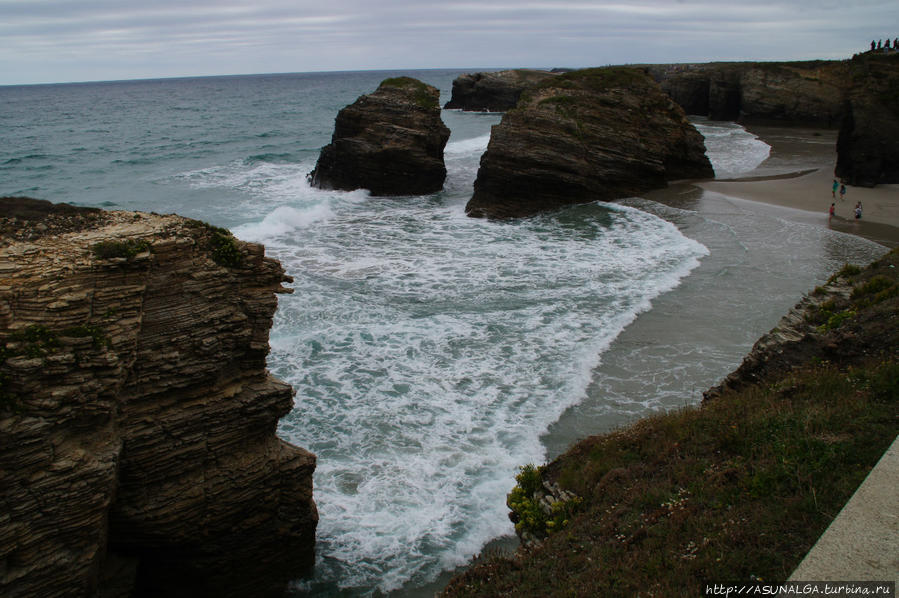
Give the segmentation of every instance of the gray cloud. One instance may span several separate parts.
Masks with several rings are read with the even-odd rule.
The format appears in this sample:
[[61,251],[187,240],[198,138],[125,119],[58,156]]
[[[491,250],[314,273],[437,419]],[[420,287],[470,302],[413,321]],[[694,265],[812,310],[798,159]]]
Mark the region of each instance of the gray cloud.
[[865,48],[871,39],[899,35],[892,30],[899,21],[899,2],[874,0],[843,2],[801,0],[785,1],[599,0],[469,1],[351,0],[311,1],[263,0],[153,0],[0,0],[0,84],[171,76],[381,68],[557,66],[585,66],[621,63],[767,59],[843,58]]

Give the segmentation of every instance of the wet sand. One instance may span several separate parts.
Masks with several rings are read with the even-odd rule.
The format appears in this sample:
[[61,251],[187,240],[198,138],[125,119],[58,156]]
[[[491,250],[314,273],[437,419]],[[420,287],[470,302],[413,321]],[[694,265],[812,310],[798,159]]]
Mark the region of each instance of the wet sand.
[[[838,192],[832,197],[833,171],[836,159],[835,147],[836,135],[835,131],[819,131],[807,129],[771,127],[747,127],[747,129],[772,147],[770,156],[758,169],[738,179],[709,181],[696,183],[701,189],[738,199],[775,205],[797,211],[791,216],[789,212],[783,213],[787,218],[818,224],[839,231],[857,235],[891,247],[899,247],[899,184],[879,185],[873,188],[847,186],[847,192],[842,200]],[[859,200],[862,204],[862,219],[854,218],[854,207]],[[835,203],[835,216],[831,218],[828,213],[831,203]],[[797,156],[804,168],[797,168]]]

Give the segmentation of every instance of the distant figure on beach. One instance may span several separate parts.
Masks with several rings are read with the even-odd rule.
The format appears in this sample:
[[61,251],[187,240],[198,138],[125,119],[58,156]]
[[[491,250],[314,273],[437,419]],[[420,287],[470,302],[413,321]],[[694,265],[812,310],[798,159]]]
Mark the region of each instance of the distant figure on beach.
[[874,40],[872,40],[871,45],[871,51],[873,52],[875,49],[876,48],[876,44]]
[[856,203],[855,210],[855,218],[857,219],[861,219],[862,215],[862,205],[860,201]]
[[839,185],[838,181],[834,178],[832,185],[832,196],[835,200],[836,197],[836,193],[838,189]]
[[835,214],[835,205],[836,204],[832,203],[829,209],[829,216],[832,218]]
[[839,189],[840,197],[841,200],[845,200],[844,199],[846,193],[846,189],[845,184],[841,184]]

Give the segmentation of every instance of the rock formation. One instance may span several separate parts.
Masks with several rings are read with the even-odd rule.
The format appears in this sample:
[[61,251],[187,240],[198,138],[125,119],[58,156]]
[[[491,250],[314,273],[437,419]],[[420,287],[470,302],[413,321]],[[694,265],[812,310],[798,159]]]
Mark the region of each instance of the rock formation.
[[459,76],[453,81],[451,100],[443,106],[448,109],[461,109],[467,111],[480,111],[503,112],[515,107],[523,91],[555,75],[548,71],[528,69],[517,69],[497,72],[481,72]]
[[714,172],[705,154],[703,138],[687,120],[684,113],[642,69],[619,67],[582,70],[558,75],[525,92],[516,108],[506,113],[500,124],[493,127],[488,149],[482,157],[473,195],[465,210],[472,216],[503,217],[523,216],[572,204],[632,196],[653,188],[663,187],[671,179],[712,177]]
[[316,166],[309,176],[312,184],[319,188],[344,190],[367,189],[374,195],[418,195],[436,192],[441,189],[446,176],[443,153],[450,132],[440,118],[439,93],[437,89],[408,76],[384,80],[374,93],[362,96],[338,113],[331,143],[323,148]]
[[292,408],[292,389],[267,373],[265,361],[276,298],[287,278],[278,262],[263,256],[263,246],[236,241],[228,232],[183,217],[80,209],[20,198],[0,198],[0,528],[0,594],[7,596],[262,596],[283,594],[285,583],[311,566],[317,514],[311,494],[315,456],[275,437],[276,421]]
[[883,183],[899,183],[899,53],[888,54],[866,54],[855,57],[851,63],[851,76],[852,86],[846,101],[845,114],[839,134],[837,144],[838,159],[835,173],[849,184],[869,187]]
[[714,120],[731,120],[745,123],[776,122],[834,127],[838,125],[843,112],[843,98],[849,84],[844,63],[835,61],[783,62],[785,63],[720,63],[649,66],[650,71],[663,88],[688,114],[707,116]]

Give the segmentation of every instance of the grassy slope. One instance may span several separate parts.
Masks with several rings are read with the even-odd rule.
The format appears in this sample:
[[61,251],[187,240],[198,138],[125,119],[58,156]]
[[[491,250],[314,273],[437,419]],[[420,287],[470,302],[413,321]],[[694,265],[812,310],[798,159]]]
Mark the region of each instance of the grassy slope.
[[835,299],[808,317],[819,329],[812,351],[805,343],[801,360],[766,372],[760,381],[726,392],[700,407],[651,417],[611,434],[586,439],[543,469],[543,477],[583,498],[567,525],[551,534],[540,546],[521,550],[513,559],[494,554],[451,581],[444,596],[668,596],[699,595],[703,581],[783,581],[788,577],[893,440],[899,428],[899,347],[899,251],[894,251],[863,271],[844,269],[856,289],[851,298]]

